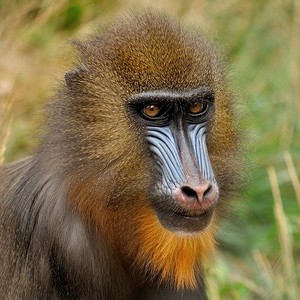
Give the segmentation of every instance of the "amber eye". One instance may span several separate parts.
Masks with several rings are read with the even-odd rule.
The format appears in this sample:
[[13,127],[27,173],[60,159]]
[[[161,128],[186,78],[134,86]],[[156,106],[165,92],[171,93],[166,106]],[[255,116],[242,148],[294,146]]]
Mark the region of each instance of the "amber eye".
[[158,105],[154,104],[150,104],[146,106],[143,109],[143,113],[148,117],[155,117],[159,114],[160,110],[160,107]]
[[202,102],[195,102],[191,104],[189,104],[188,108],[189,112],[193,114],[197,114],[201,112],[203,110],[204,106]]

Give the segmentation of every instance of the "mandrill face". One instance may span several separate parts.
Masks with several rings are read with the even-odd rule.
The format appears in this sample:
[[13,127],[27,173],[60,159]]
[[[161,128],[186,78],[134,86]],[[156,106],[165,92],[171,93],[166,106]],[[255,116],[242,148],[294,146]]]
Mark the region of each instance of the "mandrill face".
[[150,193],[153,206],[162,225],[167,229],[184,234],[197,233],[205,229],[210,223],[219,194],[218,187],[209,158],[206,143],[207,126],[211,119],[214,112],[214,93],[211,88],[203,86],[196,89],[182,92],[157,90],[134,95],[129,102],[129,110],[136,123],[144,126],[146,133],[146,140],[155,166],[157,177]]

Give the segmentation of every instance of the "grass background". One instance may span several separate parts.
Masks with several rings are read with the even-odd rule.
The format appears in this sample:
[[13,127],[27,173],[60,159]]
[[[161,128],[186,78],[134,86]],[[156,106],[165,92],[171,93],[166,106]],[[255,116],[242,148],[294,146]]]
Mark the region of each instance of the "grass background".
[[247,157],[251,169],[245,168],[250,181],[242,197],[234,202],[235,209],[228,221],[224,221],[220,234],[220,251],[213,266],[208,270],[207,283],[211,299],[298,299],[300,294],[300,186],[299,182],[300,152],[300,0],[272,0],[258,1],[227,0],[219,1],[198,0],[158,1],[110,0],[94,1],[64,0],[60,1],[40,0],[0,0],[0,163],[12,161],[27,155],[38,142],[37,133],[42,121],[42,104],[54,94],[58,81],[63,75],[69,64],[70,48],[66,40],[76,37],[83,37],[100,28],[116,16],[127,11],[151,7],[180,18],[187,25],[201,29],[223,49],[230,68],[230,79],[232,87],[237,93],[243,112],[240,124],[244,127],[249,145]]

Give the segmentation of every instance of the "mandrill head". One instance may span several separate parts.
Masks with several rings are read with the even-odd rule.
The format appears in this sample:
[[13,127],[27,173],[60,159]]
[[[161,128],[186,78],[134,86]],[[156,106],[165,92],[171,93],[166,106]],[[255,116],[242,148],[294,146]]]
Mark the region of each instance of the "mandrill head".
[[[55,138],[70,141],[62,150],[67,158],[63,163],[75,165],[81,170],[80,178],[71,179],[80,182],[72,196],[76,207],[83,216],[88,216],[113,242],[115,250],[134,261],[128,268],[134,268],[173,283],[178,287],[195,287],[197,283],[197,271],[213,251],[215,230],[220,209],[235,189],[237,180],[237,133],[235,128],[232,95],[228,90],[223,68],[217,51],[203,35],[186,30],[177,22],[164,16],[150,13],[123,19],[89,41],[75,43],[80,53],[80,62],[77,68],[67,73],[64,93],[66,116],[63,123],[59,123],[62,134]],[[85,180],[94,183],[93,190],[85,188]],[[76,144],[76,153],[70,148],[70,144]]]

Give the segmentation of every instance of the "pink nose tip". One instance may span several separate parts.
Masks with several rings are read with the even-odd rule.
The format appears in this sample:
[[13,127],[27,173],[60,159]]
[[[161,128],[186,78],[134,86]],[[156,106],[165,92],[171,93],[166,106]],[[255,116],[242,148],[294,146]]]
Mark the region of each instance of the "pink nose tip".
[[174,192],[174,197],[178,204],[184,208],[189,210],[192,209],[199,210],[199,209],[203,210],[208,209],[213,206],[216,202],[218,197],[218,189],[216,185],[214,185],[207,181],[195,186],[186,184],[176,188]]

